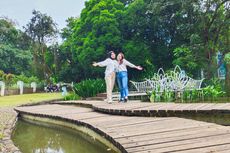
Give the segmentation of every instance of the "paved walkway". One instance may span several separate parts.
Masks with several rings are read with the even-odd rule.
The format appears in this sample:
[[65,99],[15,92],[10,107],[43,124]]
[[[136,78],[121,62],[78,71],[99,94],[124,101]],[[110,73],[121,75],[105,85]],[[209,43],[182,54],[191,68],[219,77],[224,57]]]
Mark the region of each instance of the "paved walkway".
[[[73,105],[47,104],[49,105],[29,106],[16,108],[17,111],[22,114],[27,114],[35,116],[57,119],[72,123],[84,125],[99,133],[125,153],[142,153],[175,152],[180,153],[184,152],[189,153],[200,153],[204,152],[213,153],[230,153],[230,126],[223,126],[215,124],[180,118],[174,117],[150,117],[118,116],[95,112],[93,109],[89,108],[77,107]],[[67,104],[75,104],[89,106],[104,108],[109,109],[120,109],[141,110],[145,108],[152,108],[154,107],[147,103],[140,107],[140,103],[112,104],[111,105],[96,101],[95,102],[74,101]],[[175,108],[173,104],[169,104],[166,108]],[[216,105],[220,109],[224,108],[224,106]],[[205,108],[200,104],[198,108]],[[211,107],[211,104],[210,107],[206,107],[207,109]],[[228,106],[227,103],[225,109]]]

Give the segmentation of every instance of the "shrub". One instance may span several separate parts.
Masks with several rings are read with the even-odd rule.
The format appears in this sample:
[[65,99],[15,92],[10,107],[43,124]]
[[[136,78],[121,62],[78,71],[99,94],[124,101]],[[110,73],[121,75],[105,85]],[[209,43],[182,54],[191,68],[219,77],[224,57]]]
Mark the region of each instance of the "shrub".
[[15,75],[8,73],[10,74],[4,74],[3,76],[3,80],[6,84],[7,85],[12,85],[13,84],[13,80],[15,77]]
[[1,70],[0,71],[0,80],[2,78],[5,73]]
[[213,84],[212,86],[208,86],[204,88],[203,87],[204,97],[206,100],[216,100],[221,97],[224,97],[226,93],[224,91],[223,92],[221,88],[215,87]]
[[226,54],[224,58],[224,61],[227,63],[225,64],[230,64],[230,52]]
[[173,102],[175,99],[175,93],[171,91],[165,91],[161,93],[161,92],[152,91],[151,93],[148,93],[150,100],[150,102]]
[[93,80],[89,79],[87,80],[82,81],[79,83],[75,84],[73,89],[74,89],[75,94],[79,95],[79,96],[84,98],[96,96],[96,94],[101,93],[106,91],[106,88],[105,81],[101,79],[97,79]]
[[66,101],[71,100],[80,100],[81,99],[80,96],[79,96],[76,94],[72,92],[73,93],[71,93],[64,97],[65,102]]
[[29,83],[34,82],[39,83],[40,82],[38,78],[34,76],[28,77],[23,74],[19,75],[18,75],[14,78],[13,82],[14,81],[15,84],[17,81],[23,81],[25,83]]

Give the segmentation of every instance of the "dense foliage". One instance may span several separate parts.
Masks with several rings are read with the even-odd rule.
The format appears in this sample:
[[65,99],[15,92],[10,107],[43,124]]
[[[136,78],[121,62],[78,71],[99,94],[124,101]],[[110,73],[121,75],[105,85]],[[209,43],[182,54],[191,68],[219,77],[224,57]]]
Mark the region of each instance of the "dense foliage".
[[89,80],[85,80],[78,83],[74,85],[74,88],[73,88],[76,95],[80,95],[78,96],[85,98],[89,97],[93,97],[97,95],[99,93],[104,93],[106,90],[105,81],[101,79],[87,79]]
[[[103,68],[95,68],[90,65],[94,61],[100,61],[105,59],[106,52],[113,50],[117,53],[121,51],[125,53],[126,59],[136,64],[144,67],[144,71],[138,72],[132,69],[128,71],[131,79],[138,79],[149,77],[159,68],[169,69],[179,64],[187,73],[195,78],[200,77],[202,69],[204,73],[204,77],[208,80],[217,76],[217,70],[220,65],[217,64],[216,55],[219,50],[223,55],[227,71],[226,80],[226,91],[230,91],[230,66],[229,61],[230,11],[230,4],[228,0],[148,0],[89,0],[85,2],[85,7],[82,11],[80,17],[71,17],[67,19],[67,26],[61,32],[61,37],[64,39],[62,44],[55,43],[50,46],[47,45],[50,40],[54,40],[57,33],[56,25],[51,17],[38,11],[33,11],[31,20],[25,27],[24,33],[16,29],[10,21],[5,19],[0,20],[0,68],[9,73],[35,75],[42,79],[51,80],[55,81],[76,82],[87,79],[103,78]],[[13,58],[6,61],[9,56]]]
[[74,77],[71,79],[80,80],[83,78],[90,78],[102,76],[102,69],[93,69],[90,64],[94,61],[104,60],[106,51],[113,50],[117,52],[123,51],[127,59],[134,63],[141,65],[145,68],[144,72],[138,73],[133,70],[130,71],[130,77],[145,77],[151,75],[153,71],[161,67],[166,69],[170,68],[174,65],[180,65],[190,74],[196,77],[200,76],[201,69],[204,70],[206,79],[214,77],[218,66],[215,61],[216,51],[220,51],[225,55],[229,50],[229,28],[230,4],[225,0],[206,1],[200,0],[187,0],[189,1],[175,0],[166,1],[158,0],[132,0],[128,1],[116,0],[91,0],[86,2],[85,8],[82,12],[80,18],[70,18],[68,21],[68,26],[63,30],[62,35],[65,41],[62,46],[62,52],[68,60],[72,71],[65,67],[62,68],[68,73],[61,75],[68,75],[70,72]]
[[30,87],[30,83],[35,82],[37,83],[37,87],[41,88],[42,86],[43,88],[43,82],[37,78],[38,77],[32,76],[28,77],[23,74],[17,75],[9,73],[4,73],[4,71],[0,70],[0,81],[6,82],[5,83],[7,88],[17,88],[17,81],[22,81],[24,82],[24,86],[26,86]]
[[32,55],[30,51],[30,46],[26,42],[27,36],[21,31],[16,29],[13,22],[6,18],[0,18],[0,69],[7,73],[21,74],[22,73],[29,75],[30,75],[31,67]]

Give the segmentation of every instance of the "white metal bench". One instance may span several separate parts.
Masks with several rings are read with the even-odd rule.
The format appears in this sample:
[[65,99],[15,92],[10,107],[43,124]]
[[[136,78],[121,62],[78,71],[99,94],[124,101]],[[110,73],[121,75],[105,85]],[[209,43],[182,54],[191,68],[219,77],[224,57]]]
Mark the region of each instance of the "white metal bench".
[[138,94],[139,93],[144,93],[153,91],[158,92],[170,91],[177,92],[182,92],[186,90],[201,90],[201,86],[204,79],[198,80],[193,79],[186,75],[182,73],[182,71],[180,67],[178,66],[176,66],[173,71],[168,72],[170,73],[165,73],[163,69],[161,68],[159,69],[157,73],[155,73],[153,78],[149,79],[145,79],[147,80],[145,81],[140,82],[130,81],[134,86]]

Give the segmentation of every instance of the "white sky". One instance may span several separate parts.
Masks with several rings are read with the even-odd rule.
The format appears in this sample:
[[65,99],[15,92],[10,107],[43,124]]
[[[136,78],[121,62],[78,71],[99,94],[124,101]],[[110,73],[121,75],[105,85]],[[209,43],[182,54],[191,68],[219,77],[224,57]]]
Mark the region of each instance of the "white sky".
[[64,28],[66,24],[65,20],[69,17],[75,17],[79,16],[81,11],[84,7],[84,4],[85,0],[0,0],[0,17],[5,16],[9,18],[18,23],[17,27],[21,29],[23,25],[24,27],[29,21],[32,17],[32,10],[37,10],[47,14],[52,17],[54,21],[58,24],[58,29],[60,29]]

